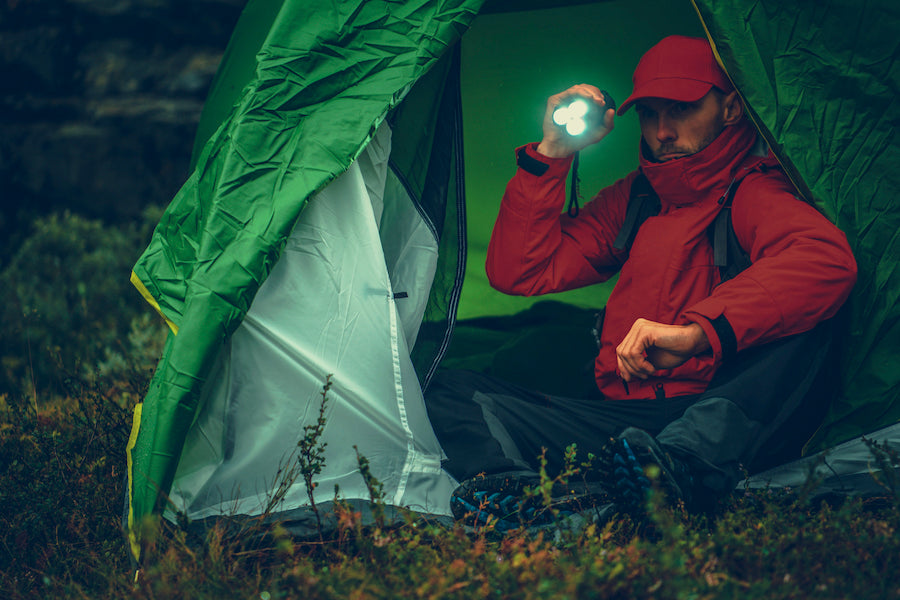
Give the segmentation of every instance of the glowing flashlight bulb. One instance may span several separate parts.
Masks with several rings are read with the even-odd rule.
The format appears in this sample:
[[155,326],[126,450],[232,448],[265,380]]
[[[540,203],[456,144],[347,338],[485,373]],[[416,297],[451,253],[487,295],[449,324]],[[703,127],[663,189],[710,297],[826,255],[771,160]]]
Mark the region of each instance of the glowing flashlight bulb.
[[562,126],[566,125],[568,118],[568,107],[559,107],[554,111],[552,116],[553,120],[557,125]]
[[572,136],[576,136],[582,133],[586,130],[586,123],[583,118],[577,117],[567,122],[565,127],[568,134]]
[[587,126],[584,118],[590,107],[586,100],[579,98],[567,105],[558,107],[552,114],[552,118],[555,123],[560,126],[564,126],[568,134],[573,136],[581,134],[585,131]]
[[579,118],[585,116],[589,109],[589,105],[585,100],[581,99],[577,99],[571,103],[568,107],[568,113],[570,117],[574,117]]
[[[587,114],[591,109],[590,103],[583,98],[578,97],[569,104],[557,107],[552,114],[552,121],[561,127],[564,127],[569,135],[576,136],[584,132],[587,128],[587,124],[585,118]],[[604,100],[605,107],[604,112],[610,109],[615,110],[616,104],[607,91],[601,90]]]

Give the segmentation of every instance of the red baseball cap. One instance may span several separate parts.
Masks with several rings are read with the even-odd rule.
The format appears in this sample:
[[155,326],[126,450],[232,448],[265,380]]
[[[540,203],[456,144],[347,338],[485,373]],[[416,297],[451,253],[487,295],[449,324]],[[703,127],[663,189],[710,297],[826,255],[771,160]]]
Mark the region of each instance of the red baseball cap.
[[618,109],[617,114],[621,116],[632,104],[644,98],[662,98],[685,102],[691,102],[701,99],[713,86],[727,93],[734,89],[727,76],[719,66],[706,39],[681,36],[668,36],[648,50],[640,60],[633,76],[633,92]]

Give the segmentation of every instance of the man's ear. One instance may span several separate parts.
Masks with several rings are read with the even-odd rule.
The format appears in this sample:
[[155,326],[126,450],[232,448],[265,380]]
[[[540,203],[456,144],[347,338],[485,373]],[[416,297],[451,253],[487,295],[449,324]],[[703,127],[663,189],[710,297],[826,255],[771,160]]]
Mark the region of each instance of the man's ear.
[[744,112],[743,104],[736,90],[735,90],[725,96],[723,102],[723,107],[724,125],[729,126],[737,123],[743,118]]

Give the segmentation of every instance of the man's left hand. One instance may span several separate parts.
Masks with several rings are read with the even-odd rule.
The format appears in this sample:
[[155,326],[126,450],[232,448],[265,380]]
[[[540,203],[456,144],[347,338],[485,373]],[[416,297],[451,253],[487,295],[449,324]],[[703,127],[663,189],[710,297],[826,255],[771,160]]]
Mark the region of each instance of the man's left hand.
[[684,326],[662,324],[639,318],[616,350],[618,369],[621,377],[627,382],[636,378],[645,379],[660,369],[669,369],[679,366],[692,357],[710,348],[708,339],[702,328],[696,322]]

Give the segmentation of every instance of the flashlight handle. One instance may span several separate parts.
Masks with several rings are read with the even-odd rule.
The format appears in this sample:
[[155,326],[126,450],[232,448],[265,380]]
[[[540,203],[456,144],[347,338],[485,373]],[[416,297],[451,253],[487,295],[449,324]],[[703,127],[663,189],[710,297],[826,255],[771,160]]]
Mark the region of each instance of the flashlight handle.
[[600,90],[600,91],[604,98],[605,106],[606,106],[605,110],[612,109],[615,111],[617,107],[616,103],[609,92],[605,90]]

